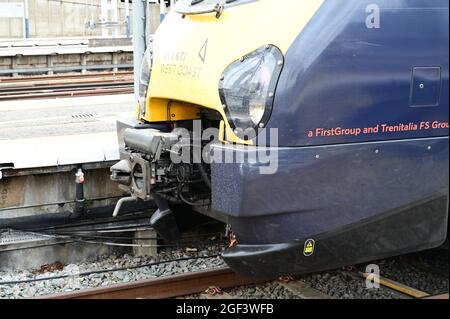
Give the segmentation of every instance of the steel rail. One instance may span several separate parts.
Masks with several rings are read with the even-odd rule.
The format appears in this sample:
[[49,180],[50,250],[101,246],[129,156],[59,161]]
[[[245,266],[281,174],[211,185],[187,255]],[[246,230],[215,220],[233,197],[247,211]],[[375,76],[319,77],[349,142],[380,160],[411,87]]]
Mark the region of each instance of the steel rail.
[[42,80],[17,83],[13,83],[6,85],[0,83],[0,92],[9,92],[25,90],[34,89],[47,89],[50,85],[52,88],[57,86],[64,87],[83,85],[109,83],[133,83],[133,78],[128,75],[126,76],[106,77],[90,78],[82,79],[84,78],[74,79]]
[[43,98],[66,97],[70,97],[93,96],[98,95],[121,94],[126,94],[133,93],[134,87],[116,88],[112,88],[92,89],[88,90],[76,91],[54,92],[47,93],[25,94],[10,96],[0,96],[0,101],[12,100],[23,99],[38,99]]
[[67,66],[51,67],[33,68],[11,69],[4,70],[0,68],[0,75],[8,74],[31,73],[38,73],[51,72],[49,71],[56,72],[62,72],[90,70],[94,70],[121,69],[132,69],[134,64],[109,64],[107,65],[97,65],[75,66]]
[[133,93],[133,81],[130,77],[133,72],[114,72],[112,73],[106,73],[83,75],[61,75],[49,77],[44,76],[23,78],[17,81],[14,79],[10,81],[2,79],[0,83],[0,101],[5,101],[21,99],[49,98],[54,97],[65,97],[82,96],[99,95]]
[[119,87],[129,87],[133,85],[133,81],[121,81],[109,82],[101,81],[103,82],[91,83],[83,83],[60,85],[54,85],[34,87],[26,87],[18,88],[8,91],[3,91],[0,87],[0,97],[15,97],[16,95],[29,94],[33,94],[55,92],[79,91],[81,90],[102,88]]
[[[405,295],[418,299],[425,298],[430,296],[431,295],[427,293],[414,288],[393,280],[379,276],[378,277],[379,284],[383,286],[399,292]],[[371,277],[374,275],[367,273],[360,273],[360,277],[361,276],[366,279]]]
[[436,295],[428,297],[422,298],[423,299],[429,299],[442,300],[449,299],[449,293],[445,293],[445,294]]
[[119,71],[115,72],[100,72],[81,74],[66,74],[50,75],[32,76],[10,77],[0,77],[0,83],[14,83],[18,82],[19,83],[24,82],[35,81],[58,80],[85,78],[108,77],[112,77],[133,75],[133,71]]
[[77,291],[37,297],[37,299],[155,299],[172,298],[205,292],[208,288],[213,287],[229,288],[266,282],[272,279],[262,279],[243,277],[239,276],[226,266],[222,268],[190,273],[180,274],[172,276],[127,283],[116,284],[111,286],[95,288]]
[[32,87],[34,86],[18,88],[8,91],[3,91],[0,87],[0,96],[12,96],[18,94],[34,93],[38,93],[42,92],[45,93],[50,92],[75,90],[90,89],[111,87],[124,86],[130,86],[134,82],[126,80],[127,81],[104,81],[92,83],[78,83],[62,85],[56,85],[50,84],[47,86]]

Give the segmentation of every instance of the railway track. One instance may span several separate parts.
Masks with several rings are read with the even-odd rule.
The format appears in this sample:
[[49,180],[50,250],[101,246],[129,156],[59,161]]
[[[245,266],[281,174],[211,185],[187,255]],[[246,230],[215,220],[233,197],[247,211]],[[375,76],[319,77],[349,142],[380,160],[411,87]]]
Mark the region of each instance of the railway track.
[[[222,268],[182,274],[134,282],[117,284],[105,287],[95,288],[71,292],[67,292],[44,296],[36,297],[39,299],[156,299],[173,298],[197,295],[202,299],[230,299],[235,297],[221,289],[228,289],[251,285],[258,285],[270,282],[273,282],[295,294],[302,299],[330,299],[331,297],[311,287],[300,280],[289,276],[276,279],[272,278],[252,278],[239,276],[226,266]],[[437,295],[431,295],[400,283],[390,280],[389,285],[385,285],[386,279],[382,279],[382,285],[402,294],[405,299],[433,299],[442,300],[449,299],[449,293],[445,293]]]
[[5,101],[25,99],[53,98],[62,97],[88,96],[97,95],[120,94],[133,93],[133,72],[113,72],[107,73],[85,74],[86,75],[77,74],[49,76],[43,76],[12,78],[0,78],[0,101]]
[[[142,260],[121,265],[117,263],[105,265],[75,273],[56,273],[50,276],[36,278],[28,277],[15,282],[0,280],[0,297],[2,287],[19,285],[24,289],[23,285],[45,281],[54,283],[58,288],[50,292],[28,296],[27,298],[39,295],[38,299],[149,299],[172,298],[205,299],[245,299],[249,298],[308,299],[367,298],[367,291],[372,299],[449,299],[448,286],[441,289],[432,289],[410,278],[420,275],[428,281],[432,281],[428,274],[440,274],[441,267],[431,269],[426,266],[430,263],[438,265],[436,257],[442,254],[398,257],[394,265],[403,269],[405,262],[410,264],[415,261],[420,272],[411,273],[409,277],[397,277],[396,271],[386,267],[385,261],[378,261],[383,270],[383,276],[379,275],[379,287],[371,289],[367,286],[368,273],[364,271],[366,265],[350,266],[324,273],[296,276],[286,276],[278,278],[248,278],[239,276],[226,266],[218,264],[214,266],[206,259],[217,258],[219,252],[214,255],[191,256],[184,258],[185,248],[197,247],[200,242],[186,242],[182,247],[183,258],[179,258],[180,255],[173,255],[172,248],[161,245],[163,256],[162,260]],[[87,239],[106,244],[120,238],[109,233],[95,236],[81,232],[75,232],[68,230],[65,234]],[[350,296],[337,295],[335,287],[349,288],[355,293]],[[129,274],[131,278],[138,278],[139,269],[146,269],[151,271],[143,271],[145,280],[122,280]],[[204,260],[203,267],[181,264],[188,260]],[[309,280],[308,276],[323,276],[319,283]],[[105,275],[120,272],[126,272],[120,277]],[[338,276],[345,279],[340,283],[335,280]],[[421,258],[427,257],[426,263],[419,262]],[[68,289],[76,289],[70,292],[60,292]],[[209,270],[199,271],[206,266]],[[70,283],[68,287],[63,281]],[[62,233],[61,229],[55,233]],[[170,255],[165,255],[165,250]],[[79,285],[72,286],[75,282]]]
[[54,295],[44,296],[41,298],[50,299],[151,299],[172,298],[205,292],[208,288],[212,287],[231,288],[246,285],[262,283],[266,282],[271,279],[259,279],[243,277],[237,275],[227,266],[222,268],[198,272],[176,275],[168,277],[156,279],[152,279],[129,283],[117,284],[107,287],[95,288],[72,292],[67,292]]

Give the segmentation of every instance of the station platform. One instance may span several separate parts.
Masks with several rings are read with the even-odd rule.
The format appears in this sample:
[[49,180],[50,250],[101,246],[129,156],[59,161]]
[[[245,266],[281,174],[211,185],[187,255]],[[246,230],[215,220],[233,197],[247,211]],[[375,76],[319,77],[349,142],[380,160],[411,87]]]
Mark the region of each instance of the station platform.
[[0,40],[0,57],[6,57],[19,55],[26,56],[42,55],[63,54],[76,54],[95,53],[118,52],[132,52],[133,48],[130,40],[125,38],[105,38],[94,37],[90,38],[71,38],[57,39],[51,38],[19,40]]
[[28,56],[37,56],[60,55],[89,54],[104,53],[126,52],[130,53],[133,51],[133,47],[128,45],[122,46],[114,46],[92,47],[81,45],[75,45],[71,46],[66,46],[44,47],[17,47],[1,48],[0,53],[0,57]]
[[123,194],[115,183],[110,180],[110,167],[119,160],[119,149],[116,131],[116,121],[121,118],[128,119],[134,117],[134,95],[130,94],[51,99],[5,101],[0,103],[0,220],[15,218],[23,218],[42,214],[61,213],[73,210],[76,190],[75,174],[79,168],[83,169],[85,176],[84,195],[92,207],[113,206]]
[[7,168],[22,169],[110,161],[119,159],[116,131],[116,121],[120,118],[129,118],[134,116],[134,96],[131,94],[119,95],[56,99],[24,100],[4,102],[0,103],[0,168]]

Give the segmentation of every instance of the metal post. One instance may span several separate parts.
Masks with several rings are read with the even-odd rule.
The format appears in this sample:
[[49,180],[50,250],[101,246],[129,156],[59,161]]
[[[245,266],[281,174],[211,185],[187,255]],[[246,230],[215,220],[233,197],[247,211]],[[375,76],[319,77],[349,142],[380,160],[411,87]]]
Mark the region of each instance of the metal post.
[[112,55],[112,64],[116,66],[114,67],[113,68],[113,72],[118,72],[118,67],[117,67],[119,59],[118,58],[118,54],[117,52],[113,52]]
[[146,14],[145,16],[146,8],[145,4],[147,0],[136,0],[132,2],[133,14],[133,46],[134,48],[133,53],[134,75],[134,85],[135,99],[138,103],[139,95],[139,86],[140,70],[143,56],[146,48],[145,36]]
[[29,38],[29,21],[28,4],[28,0],[24,0],[24,38],[27,39]]
[[53,54],[51,54],[47,56],[47,66],[49,70],[47,72],[48,75],[53,75],[54,73],[53,69],[52,71],[53,65]]
[[[87,65],[87,55],[85,54],[81,54],[81,66],[85,66],[84,67]],[[82,68],[81,70],[81,74],[85,74],[87,73],[87,69],[85,68]]]
[[160,22],[163,22],[164,19],[166,14],[166,9],[165,0],[160,0]]
[[74,218],[78,218],[82,216],[85,212],[85,204],[84,189],[84,185],[85,179],[84,174],[81,168],[80,167],[75,175],[76,191],[76,195],[75,208],[73,216]]
[[126,29],[126,37],[129,38],[131,37],[130,13],[129,2],[129,0],[125,0],[125,13],[126,19],[125,17]]
[[[19,55],[15,55],[17,56],[12,56],[11,59],[11,69],[14,70],[18,68],[17,63],[18,65],[17,60],[19,57]],[[20,74],[17,72],[13,72],[12,75],[14,77],[16,77]]]

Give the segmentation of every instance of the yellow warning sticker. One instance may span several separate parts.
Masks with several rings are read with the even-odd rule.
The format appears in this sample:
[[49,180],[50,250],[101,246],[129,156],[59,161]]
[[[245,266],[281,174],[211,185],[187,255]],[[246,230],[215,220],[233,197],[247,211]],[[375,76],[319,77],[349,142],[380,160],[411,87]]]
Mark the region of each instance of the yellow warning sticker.
[[303,254],[305,255],[303,256],[311,256],[314,252],[315,245],[315,241],[313,239],[309,239],[305,241]]

